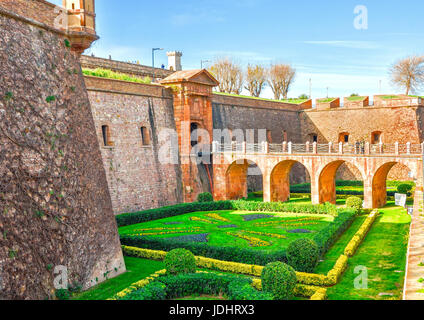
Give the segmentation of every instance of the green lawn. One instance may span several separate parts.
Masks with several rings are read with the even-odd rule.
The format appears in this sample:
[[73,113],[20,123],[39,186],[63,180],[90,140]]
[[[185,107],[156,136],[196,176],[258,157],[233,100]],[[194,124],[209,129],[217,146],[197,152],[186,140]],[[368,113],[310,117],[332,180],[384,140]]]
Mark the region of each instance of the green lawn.
[[347,100],[350,101],[361,101],[365,99],[367,97],[363,96],[350,96],[352,97],[348,97]]
[[159,270],[165,269],[163,262],[129,257],[125,257],[125,261],[127,272],[115,278],[106,281],[79,295],[73,298],[76,300],[105,300],[112,297],[115,294],[130,286],[132,284],[140,280],[145,278]]
[[[377,220],[356,254],[355,256],[349,259],[349,266],[342,279],[338,285],[328,289],[329,300],[370,300],[401,299],[405,274],[406,258],[409,234],[409,228],[411,220],[405,209],[394,206],[393,202],[388,204],[385,208],[380,209],[381,215]],[[358,217],[351,228],[347,231],[329,252],[325,255],[325,261],[318,266],[316,271],[320,273],[325,273],[333,266],[336,258],[342,253],[345,246],[358,228],[365,217]],[[368,289],[355,289],[354,284],[354,280],[359,275],[354,273],[356,266],[365,266],[368,270]]]
[[[120,235],[136,235],[149,236],[161,238],[171,238],[185,236],[207,234],[208,244],[213,246],[234,247],[246,248],[250,247],[256,250],[265,250],[269,252],[276,251],[283,249],[292,241],[300,238],[311,237],[333,221],[335,217],[328,215],[296,214],[290,213],[265,213],[238,211],[216,211],[212,212],[201,212],[193,213],[119,228]],[[251,221],[244,221],[243,217],[248,215],[257,215],[264,218]],[[287,231],[295,229],[306,229],[311,231],[311,233],[290,233]],[[208,214],[215,214],[228,221],[222,221],[209,217]],[[229,228],[218,228],[221,226],[232,226]],[[267,215],[272,216],[271,218],[265,218]],[[202,219],[198,220],[192,221],[192,219]]]

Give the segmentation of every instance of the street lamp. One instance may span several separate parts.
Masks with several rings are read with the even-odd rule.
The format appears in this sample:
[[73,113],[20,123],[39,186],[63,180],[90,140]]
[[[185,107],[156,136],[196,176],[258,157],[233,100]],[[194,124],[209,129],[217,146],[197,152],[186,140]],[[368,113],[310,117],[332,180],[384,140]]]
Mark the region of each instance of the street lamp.
[[153,76],[153,83],[155,80],[155,68],[154,70],[155,66],[155,51],[160,51],[165,49],[161,48],[152,48],[152,60]]

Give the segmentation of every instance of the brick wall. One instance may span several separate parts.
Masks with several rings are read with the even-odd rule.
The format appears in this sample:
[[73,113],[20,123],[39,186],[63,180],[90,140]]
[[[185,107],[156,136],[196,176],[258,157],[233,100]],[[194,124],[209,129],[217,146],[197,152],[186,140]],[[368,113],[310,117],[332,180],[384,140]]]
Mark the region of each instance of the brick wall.
[[[214,129],[229,129],[233,132],[237,129],[243,130],[245,137],[247,134],[246,130],[255,129],[255,143],[261,143],[258,140],[258,130],[263,129],[268,131],[267,139],[271,138],[269,142],[276,143],[282,143],[285,135],[287,141],[291,141],[294,143],[302,143],[300,112],[299,107],[271,101],[241,98],[237,98],[218,95],[213,95],[213,119]],[[291,175],[291,183],[301,183],[310,180],[301,164],[296,164],[293,168]],[[250,176],[248,182],[248,186],[250,190],[261,190],[262,178],[257,176]]]
[[58,15],[55,11],[56,6],[48,1],[40,0],[0,0],[0,9],[8,10],[16,14],[25,18],[30,19],[37,22],[42,23],[50,27],[54,27],[54,21]]
[[[122,81],[90,77],[86,77],[86,83],[89,94],[98,139],[102,145],[101,150],[115,214],[136,211],[169,205],[182,202],[182,186],[180,165],[162,165],[159,160],[159,149],[158,134],[163,129],[175,129],[175,123],[173,115],[173,104],[172,93],[161,86],[139,84]],[[102,125],[107,125],[110,133],[111,146],[103,146]],[[142,145],[141,127],[146,127],[150,137],[150,144]]]
[[[382,133],[382,142],[388,144],[393,144],[397,142],[404,144],[410,142],[417,145],[423,141],[423,114],[424,108],[420,107],[363,107],[361,108],[341,108],[329,110],[308,110],[301,114],[302,139],[305,140],[312,134],[318,134],[318,143],[339,142],[339,134],[344,132],[349,133],[349,143],[353,143],[357,141],[362,141],[371,142],[372,133],[379,131]],[[390,173],[389,179],[409,180],[408,169],[397,164]],[[359,174],[355,168],[348,168],[344,165],[340,170],[338,178],[349,179],[359,178]]]

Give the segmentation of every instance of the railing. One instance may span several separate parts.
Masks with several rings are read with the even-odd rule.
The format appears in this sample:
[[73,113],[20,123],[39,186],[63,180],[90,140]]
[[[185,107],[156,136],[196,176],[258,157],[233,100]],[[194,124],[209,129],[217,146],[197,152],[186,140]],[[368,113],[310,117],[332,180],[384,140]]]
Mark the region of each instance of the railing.
[[412,143],[402,144],[397,143],[391,144],[372,144],[360,142],[352,144],[345,144],[341,143],[337,144],[330,143],[326,144],[309,143],[301,144],[296,144],[289,142],[285,142],[281,144],[270,144],[267,142],[263,142],[259,144],[252,144],[244,142],[233,142],[230,144],[221,144],[215,141],[212,145],[212,153],[223,153],[230,152],[234,153],[283,154],[327,154],[366,155],[420,155],[424,154],[424,144],[410,144]]

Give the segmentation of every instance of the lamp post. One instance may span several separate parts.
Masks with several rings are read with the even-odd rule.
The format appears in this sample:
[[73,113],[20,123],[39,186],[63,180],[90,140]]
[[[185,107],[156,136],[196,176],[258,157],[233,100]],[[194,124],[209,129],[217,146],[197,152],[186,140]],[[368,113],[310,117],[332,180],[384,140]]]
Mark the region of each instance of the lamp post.
[[160,51],[165,49],[161,48],[152,48],[152,60],[153,76],[153,83],[155,80],[155,68],[154,70],[155,66],[155,51]]

